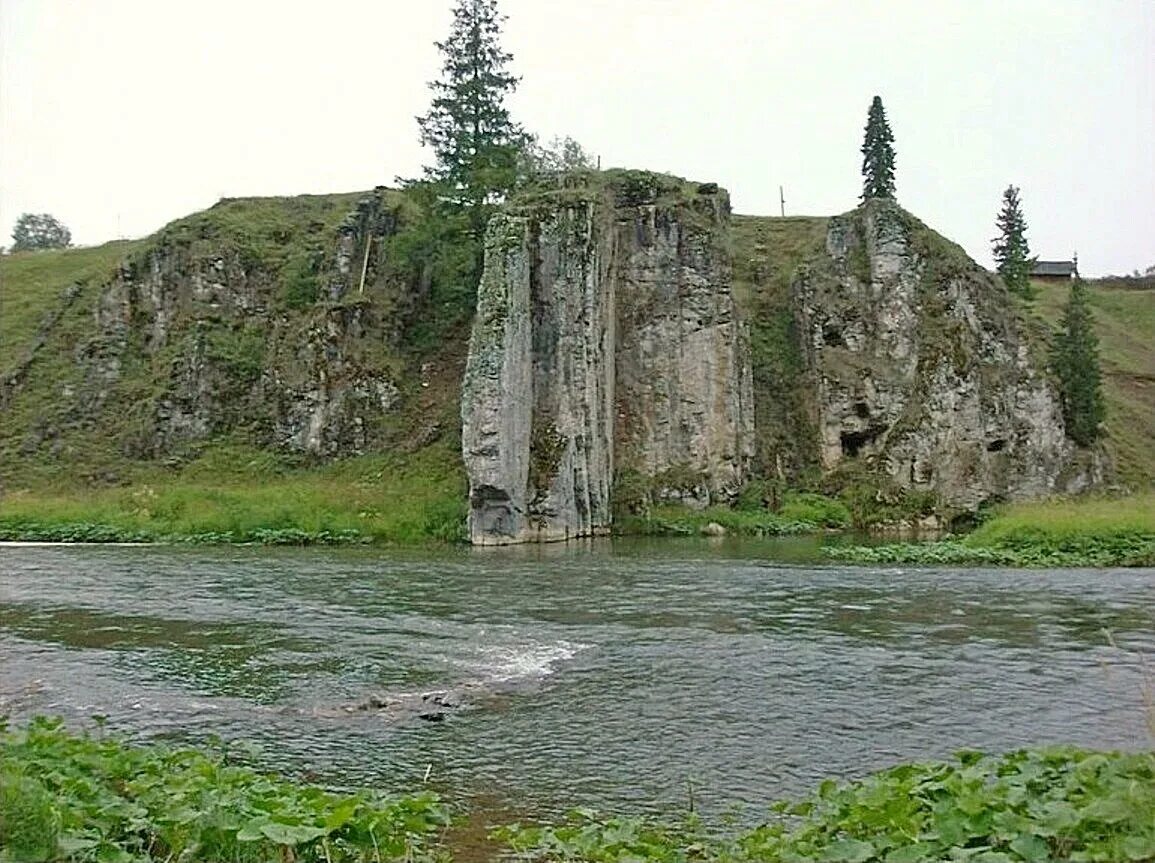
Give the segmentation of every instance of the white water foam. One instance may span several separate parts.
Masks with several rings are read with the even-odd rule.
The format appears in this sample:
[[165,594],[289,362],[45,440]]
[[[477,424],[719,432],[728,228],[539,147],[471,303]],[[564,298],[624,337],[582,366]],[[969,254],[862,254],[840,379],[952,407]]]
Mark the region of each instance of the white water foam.
[[557,665],[571,658],[592,645],[561,640],[553,643],[536,642],[502,645],[491,645],[480,648],[476,661],[470,663],[474,672],[486,683],[511,683],[541,680],[555,673]]

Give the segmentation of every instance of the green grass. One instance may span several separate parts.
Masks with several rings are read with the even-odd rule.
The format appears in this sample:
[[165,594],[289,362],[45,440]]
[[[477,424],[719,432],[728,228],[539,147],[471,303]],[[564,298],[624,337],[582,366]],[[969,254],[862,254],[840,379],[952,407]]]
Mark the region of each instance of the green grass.
[[964,538],[930,543],[901,543],[878,546],[855,546],[824,549],[829,557],[859,563],[906,563],[932,565],[965,564],[983,564],[1013,566],[1155,566],[1155,491],[1119,498],[1099,497],[1020,503],[1002,507],[987,521]]
[[42,323],[65,303],[63,292],[71,286],[92,282],[103,283],[109,279],[118,265],[141,246],[141,241],[121,240],[93,247],[24,252],[0,256],[0,375],[24,360]]
[[0,538],[30,540],[144,540],[295,543],[346,541],[389,543],[419,543],[433,540],[458,541],[463,537],[465,509],[465,478],[454,448],[444,442],[407,456],[365,456],[311,469],[286,469],[265,451],[238,449],[216,449],[178,473],[143,474],[126,487],[84,489],[73,487],[10,491],[0,502]]
[[[1092,280],[1087,283],[1096,332],[1099,338],[1104,390],[1107,406],[1106,430],[1108,448],[1115,462],[1118,478],[1123,484],[1138,488],[1155,486],[1155,329],[1155,291],[1114,287]],[[1069,296],[1068,285],[1036,282],[1035,315],[1052,328],[1057,327]]]

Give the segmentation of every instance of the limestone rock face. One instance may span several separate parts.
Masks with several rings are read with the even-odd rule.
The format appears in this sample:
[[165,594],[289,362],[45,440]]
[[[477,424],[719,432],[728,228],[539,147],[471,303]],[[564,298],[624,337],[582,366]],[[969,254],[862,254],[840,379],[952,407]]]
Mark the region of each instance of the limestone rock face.
[[883,476],[900,489],[933,492],[949,507],[970,510],[987,500],[1025,498],[1074,489],[1101,479],[1102,465],[1079,455],[1066,437],[1057,393],[1031,355],[1012,302],[1001,282],[980,268],[963,253],[890,202],[872,201],[856,212],[829,220],[825,253],[804,270],[794,287],[803,346],[815,390],[822,468],[827,471],[858,468]]
[[729,215],[728,197],[715,186],[695,187],[676,179],[632,172],[610,173],[607,179],[582,188],[560,188],[516,204],[492,220],[487,236],[486,259],[463,389],[463,455],[470,482],[470,535],[475,545],[557,540],[603,533],[610,527],[613,480],[625,472],[644,477],[658,497],[683,496],[701,504],[733,495],[744,480],[753,445],[750,371],[744,331],[734,312],[724,235]]
[[252,443],[324,457],[362,453],[373,444],[375,430],[396,406],[398,388],[385,345],[392,322],[360,294],[375,241],[394,229],[396,217],[382,193],[362,197],[336,229],[317,223],[302,242],[315,256],[301,269],[313,280],[314,296],[302,301],[286,301],[286,282],[294,276],[277,258],[285,254],[286,239],[276,236],[260,251],[244,245],[249,236],[224,234],[220,224],[228,224],[230,202],[162,230],[144,249],[121,265],[93,298],[91,325],[83,340],[72,347],[80,385],[70,386],[59,406],[59,417],[46,418],[40,436],[49,440],[72,426],[101,423],[110,412],[132,412],[133,430],[117,442],[128,454],[139,457],[167,456],[189,445],[241,429]]

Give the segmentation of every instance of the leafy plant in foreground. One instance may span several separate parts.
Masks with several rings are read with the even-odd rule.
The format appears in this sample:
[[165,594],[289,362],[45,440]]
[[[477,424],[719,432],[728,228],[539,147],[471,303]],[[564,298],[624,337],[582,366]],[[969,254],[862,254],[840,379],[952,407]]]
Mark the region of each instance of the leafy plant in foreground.
[[595,861],[601,863],[653,860],[675,863],[697,860],[736,861],[821,861],[825,863],[925,863],[960,860],[982,863],[1041,863],[1045,861],[1151,861],[1155,853],[1155,753],[1096,753],[1067,748],[1015,751],[999,758],[966,751],[951,762],[909,763],[847,785],[828,780],[805,802],[776,804],[772,819],[736,837],[714,837],[693,819],[683,826],[668,826],[637,819],[598,819],[592,812],[578,811],[559,827],[508,827],[497,833],[521,858],[536,861]]
[[100,739],[68,732],[59,720],[35,719],[24,730],[0,731],[0,861],[7,863],[67,860],[130,863],[137,861],[242,861],[254,863],[296,861],[415,861],[435,859],[434,842],[448,822],[446,810],[432,794],[395,798],[368,791],[339,795],[314,786],[304,786],[229,763],[226,753],[129,745],[112,737]]

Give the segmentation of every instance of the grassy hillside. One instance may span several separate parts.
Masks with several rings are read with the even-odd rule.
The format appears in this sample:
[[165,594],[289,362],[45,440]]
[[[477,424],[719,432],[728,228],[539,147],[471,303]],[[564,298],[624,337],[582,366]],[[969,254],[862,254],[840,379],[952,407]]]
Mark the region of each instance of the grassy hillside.
[[28,356],[38,332],[67,302],[68,288],[98,285],[106,281],[116,266],[140,246],[140,241],[121,240],[94,247],[17,253],[0,257],[0,375],[8,372]]
[[[1087,281],[1098,336],[1107,406],[1107,444],[1116,464],[1118,481],[1127,486],[1141,488],[1155,485],[1155,290],[1129,289],[1110,282]],[[1036,283],[1039,294],[1035,304],[1035,314],[1052,327],[1058,326],[1070,290],[1065,285]]]

